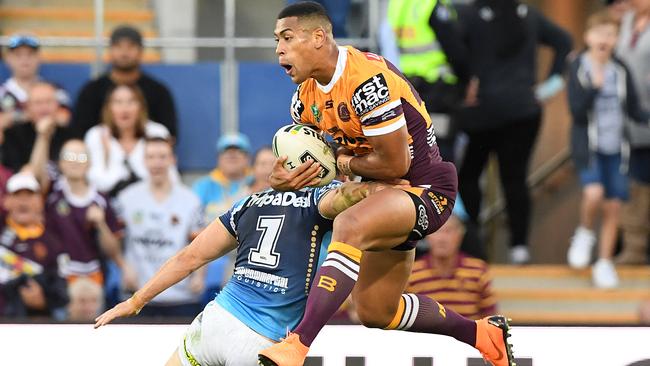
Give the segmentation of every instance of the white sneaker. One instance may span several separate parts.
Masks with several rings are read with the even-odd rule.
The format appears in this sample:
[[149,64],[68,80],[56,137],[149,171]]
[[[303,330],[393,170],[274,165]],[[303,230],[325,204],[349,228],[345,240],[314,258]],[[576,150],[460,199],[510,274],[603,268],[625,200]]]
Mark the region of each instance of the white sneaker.
[[567,255],[568,264],[573,268],[579,269],[586,268],[589,264],[591,257],[592,249],[596,242],[596,237],[593,231],[580,226],[576,230],[571,240],[571,243]]
[[594,284],[597,288],[608,289],[618,287],[619,283],[619,279],[614,265],[612,261],[607,259],[599,259],[594,265],[592,269],[592,277]]
[[517,265],[529,263],[530,259],[530,254],[527,246],[523,245],[513,246],[510,250],[510,262]]

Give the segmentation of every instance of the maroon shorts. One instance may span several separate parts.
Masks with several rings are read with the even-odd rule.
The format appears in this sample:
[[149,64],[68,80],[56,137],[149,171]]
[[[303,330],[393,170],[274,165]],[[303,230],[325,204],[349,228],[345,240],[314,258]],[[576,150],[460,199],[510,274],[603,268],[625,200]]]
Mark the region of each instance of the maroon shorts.
[[403,190],[410,196],[414,203],[414,207],[416,211],[416,223],[407,241],[393,248],[395,250],[409,250],[415,248],[417,242],[426,236],[436,231],[445,223],[452,213],[456,197],[457,189],[457,179],[456,170],[453,164],[449,163],[442,163],[440,167],[443,171],[435,177],[431,185],[411,187]]

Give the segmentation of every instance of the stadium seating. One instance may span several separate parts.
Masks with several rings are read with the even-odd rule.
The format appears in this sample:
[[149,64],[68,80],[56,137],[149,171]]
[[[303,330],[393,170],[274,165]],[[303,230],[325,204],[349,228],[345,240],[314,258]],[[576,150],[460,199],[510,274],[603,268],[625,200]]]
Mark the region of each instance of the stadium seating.
[[513,319],[514,324],[590,324],[594,325],[619,324],[638,324],[637,312],[640,302],[650,295],[650,266],[622,266],[617,268],[622,283],[619,289],[605,290],[594,289],[591,283],[591,273],[589,269],[581,270],[573,270],[564,265],[533,265],[524,267],[496,265],[491,267],[493,278],[493,286],[499,302],[499,312],[506,314]]
[[[0,20],[2,34],[9,35],[18,31],[29,30],[38,36],[83,37],[94,37],[94,13],[92,1],[76,0],[64,0],[53,2],[46,2],[35,0],[3,0],[0,10]],[[155,18],[154,12],[150,7],[150,2],[146,0],[105,0],[104,19],[106,36],[114,26],[125,23],[137,25],[142,30],[145,37],[156,37],[157,33],[154,22]],[[43,61],[50,62],[92,62],[95,58],[95,50],[91,47],[43,47]],[[161,59],[159,51],[156,49],[146,48],[144,58],[144,62],[157,62]]]

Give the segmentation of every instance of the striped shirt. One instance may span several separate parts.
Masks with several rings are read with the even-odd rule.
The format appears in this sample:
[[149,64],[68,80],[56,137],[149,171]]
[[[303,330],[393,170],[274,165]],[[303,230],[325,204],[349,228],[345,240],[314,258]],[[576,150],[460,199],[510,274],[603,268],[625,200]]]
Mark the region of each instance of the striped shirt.
[[443,305],[470,319],[480,319],[497,311],[496,299],[491,288],[491,278],[489,274],[487,264],[482,260],[459,253],[456,267],[452,275],[446,277],[433,267],[431,256],[425,255],[414,263],[407,287],[407,292],[425,295],[437,301]]

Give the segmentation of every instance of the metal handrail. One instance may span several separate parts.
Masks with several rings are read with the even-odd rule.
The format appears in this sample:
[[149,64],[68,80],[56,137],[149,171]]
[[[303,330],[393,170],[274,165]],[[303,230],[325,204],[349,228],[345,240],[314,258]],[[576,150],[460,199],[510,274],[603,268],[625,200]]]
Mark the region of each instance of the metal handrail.
[[[532,189],[537,187],[540,185],[554,173],[558,171],[564,164],[570,160],[570,152],[569,148],[565,148],[543,163],[533,172],[527,177],[528,186]],[[483,225],[491,221],[505,209],[505,201],[502,196],[491,205],[480,211],[479,220]]]
[[[145,47],[193,48],[223,48],[227,47],[244,48],[276,48],[276,43],[272,37],[239,37],[230,39],[225,37],[167,37],[163,38],[144,38]],[[42,46],[61,47],[94,47],[98,45],[98,40],[93,37],[63,37],[49,36],[38,38]],[[336,43],[365,48],[375,48],[376,42],[367,38],[339,38]],[[0,36],[0,46],[7,46],[10,38],[9,36]],[[109,38],[104,36],[100,43],[101,46],[105,47],[109,45]]]

